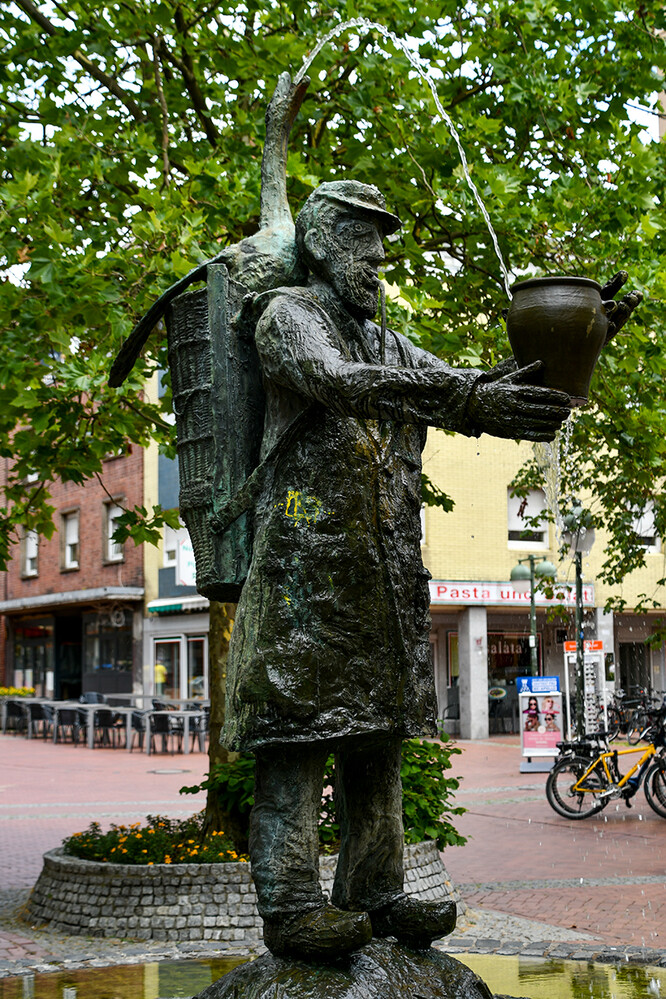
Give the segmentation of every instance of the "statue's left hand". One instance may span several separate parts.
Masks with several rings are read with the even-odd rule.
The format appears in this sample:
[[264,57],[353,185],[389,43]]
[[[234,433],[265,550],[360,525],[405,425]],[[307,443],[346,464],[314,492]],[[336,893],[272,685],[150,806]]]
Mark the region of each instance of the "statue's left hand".
[[550,441],[570,413],[570,397],[563,392],[531,384],[543,364],[540,360],[527,366],[502,373],[511,366],[505,362],[491,372],[491,380],[478,382],[472,392],[467,407],[468,414],[477,430],[497,437],[538,441]]
[[628,278],[628,273],[622,270],[614,275],[601,290],[601,296],[605,312],[609,320],[609,324],[605,343],[609,342],[625,324],[634,310],[643,299],[642,293],[638,291],[629,292],[618,302],[614,300],[616,295],[626,282]]

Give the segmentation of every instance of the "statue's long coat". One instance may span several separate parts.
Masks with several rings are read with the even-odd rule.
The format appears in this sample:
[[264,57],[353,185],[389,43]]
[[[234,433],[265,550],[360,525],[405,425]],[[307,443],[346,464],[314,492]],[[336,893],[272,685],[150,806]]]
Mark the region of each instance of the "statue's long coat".
[[282,437],[256,510],[253,557],[238,609],[228,660],[226,742],[233,749],[250,749],[276,741],[307,741],[378,732],[407,737],[434,733],[435,697],[429,642],[429,575],[420,558],[421,456],[428,424],[471,433],[465,405],[479,372],[453,370],[397,333],[387,332],[383,366],[378,326],[353,320],[330,288],[320,283],[312,288],[281,289],[258,322],[256,337],[267,396],[264,454]]

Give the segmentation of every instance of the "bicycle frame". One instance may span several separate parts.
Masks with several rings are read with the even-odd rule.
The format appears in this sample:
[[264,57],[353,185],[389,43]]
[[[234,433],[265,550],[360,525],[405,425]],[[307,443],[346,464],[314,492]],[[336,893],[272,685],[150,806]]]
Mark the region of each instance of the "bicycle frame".
[[[647,747],[640,747],[617,750],[610,750],[600,753],[593,761],[582,776],[572,787],[572,791],[582,793],[586,792],[595,793],[598,797],[602,797],[624,787],[631,778],[642,769],[649,759],[657,755],[657,747],[651,742]],[[598,784],[591,786],[585,786],[586,779],[596,770],[601,762],[605,776],[612,787],[600,793]],[[621,777],[617,761],[618,757],[638,753],[642,754],[640,758],[626,774]]]

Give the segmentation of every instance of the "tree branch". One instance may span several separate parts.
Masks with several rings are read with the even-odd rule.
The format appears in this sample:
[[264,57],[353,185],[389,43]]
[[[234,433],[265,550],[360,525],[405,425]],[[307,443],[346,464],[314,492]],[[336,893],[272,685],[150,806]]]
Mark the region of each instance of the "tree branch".
[[219,135],[218,130],[209,115],[207,105],[194,72],[194,63],[184,44],[184,40],[187,36],[187,26],[181,9],[177,8],[174,16],[177,29],[183,39],[181,43],[181,58],[176,57],[168,48],[166,44],[162,38],[161,51],[165,56],[180,72],[191,100],[195,112],[205,132],[207,139],[213,148],[217,147]]
[[163,166],[163,176],[164,184],[167,188],[170,183],[170,168],[168,148],[169,144],[168,119],[168,109],[161,80],[159,51],[162,40],[160,35],[152,36],[153,68],[156,88],[161,111],[162,123],[162,142],[161,142]]
[[[114,78],[103,71],[83,53],[79,48],[72,53],[73,58],[95,79],[109,90],[127,109],[137,121],[144,121],[146,117],[137,103],[123,89]],[[17,4],[29,18],[41,27],[44,32],[53,37],[58,34],[58,30],[38,9],[30,0],[16,0]]]

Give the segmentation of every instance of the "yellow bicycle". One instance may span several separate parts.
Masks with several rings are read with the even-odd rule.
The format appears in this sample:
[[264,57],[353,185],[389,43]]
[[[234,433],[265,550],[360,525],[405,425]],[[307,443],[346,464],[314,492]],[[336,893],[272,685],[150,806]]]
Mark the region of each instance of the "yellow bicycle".
[[[666,708],[662,707],[659,711],[653,712],[650,729],[644,736],[650,740],[648,746],[625,749],[610,749],[605,739],[607,733],[599,733],[581,740],[558,743],[560,755],[549,774],[546,784],[546,796],[551,807],[561,816],[571,819],[583,819],[598,813],[613,799],[623,799],[628,807],[642,783],[648,804],[661,817],[666,818],[666,734],[664,727]],[[621,761],[631,756],[640,756],[626,773],[621,773]]]

